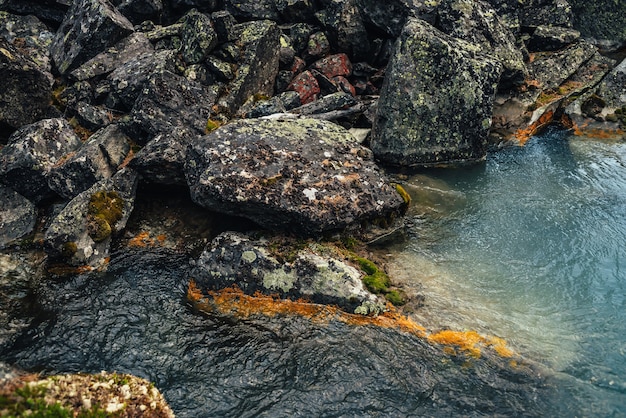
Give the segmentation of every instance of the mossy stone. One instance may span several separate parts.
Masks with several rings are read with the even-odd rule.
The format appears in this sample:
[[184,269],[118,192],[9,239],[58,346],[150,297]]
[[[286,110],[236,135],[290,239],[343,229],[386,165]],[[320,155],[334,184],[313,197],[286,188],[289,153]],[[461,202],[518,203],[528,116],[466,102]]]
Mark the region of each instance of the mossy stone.
[[95,242],[101,242],[105,240],[115,231],[114,226],[123,216],[124,202],[117,192],[102,190],[95,193],[91,196],[88,208],[88,233]]

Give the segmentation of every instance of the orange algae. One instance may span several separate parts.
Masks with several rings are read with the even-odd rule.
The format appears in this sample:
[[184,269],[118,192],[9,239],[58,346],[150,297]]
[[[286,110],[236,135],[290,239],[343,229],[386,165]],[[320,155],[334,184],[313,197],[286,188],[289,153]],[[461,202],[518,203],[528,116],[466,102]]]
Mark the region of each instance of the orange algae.
[[530,125],[526,128],[517,130],[514,135],[520,145],[524,145],[531,137],[535,135],[543,128],[553,121],[554,116],[554,112],[550,110],[546,112],[536,121]]
[[199,309],[223,314],[232,315],[245,319],[258,315],[273,317],[280,315],[297,315],[319,323],[327,323],[331,320],[336,320],[354,326],[362,326],[367,325],[399,330],[424,338],[431,342],[444,345],[444,352],[451,354],[456,353],[455,347],[479,359],[481,352],[481,347],[488,347],[502,357],[509,358],[515,354],[506,345],[506,341],[502,338],[481,335],[475,331],[460,331],[444,330],[429,335],[426,329],[408,317],[396,311],[392,304],[387,304],[388,311],[376,316],[367,316],[347,313],[334,306],[320,305],[301,299],[295,300],[281,299],[276,295],[267,295],[257,292],[253,295],[248,295],[235,286],[217,291],[209,291],[206,298],[194,280],[190,280],[187,292],[187,299]]
[[128,241],[128,246],[131,247],[137,248],[152,247],[158,245],[162,245],[166,239],[166,235],[158,235],[155,239],[150,237],[150,233],[145,231],[139,233]]

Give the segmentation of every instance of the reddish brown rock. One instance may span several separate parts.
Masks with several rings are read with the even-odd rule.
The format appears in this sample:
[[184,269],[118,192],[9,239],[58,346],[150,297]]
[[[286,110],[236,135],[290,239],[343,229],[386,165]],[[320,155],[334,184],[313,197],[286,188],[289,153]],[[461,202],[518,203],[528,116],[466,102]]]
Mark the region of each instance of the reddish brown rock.
[[296,91],[300,97],[301,103],[305,104],[315,100],[317,96],[320,92],[320,88],[319,84],[317,80],[311,72],[307,70],[299,74],[290,84],[287,89],[290,90]]
[[340,53],[338,54],[331,55],[313,63],[311,67],[325,75],[326,77],[331,78],[338,76],[350,76],[352,72],[352,65],[348,57],[345,53]]

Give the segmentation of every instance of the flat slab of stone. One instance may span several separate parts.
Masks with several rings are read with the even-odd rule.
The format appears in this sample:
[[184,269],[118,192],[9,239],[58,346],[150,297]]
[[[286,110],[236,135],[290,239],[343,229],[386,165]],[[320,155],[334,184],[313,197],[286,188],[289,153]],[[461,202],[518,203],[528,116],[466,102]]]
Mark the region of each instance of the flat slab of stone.
[[317,234],[325,231],[341,229],[361,221],[387,218],[401,211],[405,205],[404,201],[373,161],[370,151],[357,143],[356,139],[345,129],[331,122],[303,118],[299,119],[276,119],[240,120],[221,127],[210,134],[193,140],[188,150],[185,172],[193,200],[200,205],[215,211],[247,217],[267,229],[279,229],[300,234]]

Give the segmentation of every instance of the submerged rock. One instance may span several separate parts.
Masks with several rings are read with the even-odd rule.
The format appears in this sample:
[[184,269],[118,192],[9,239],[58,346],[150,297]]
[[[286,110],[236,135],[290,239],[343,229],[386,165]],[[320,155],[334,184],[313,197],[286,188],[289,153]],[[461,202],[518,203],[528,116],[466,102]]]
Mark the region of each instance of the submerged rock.
[[404,201],[373,162],[370,151],[360,145],[348,131],[330,122],[310,119],[242,120],[225,125],[208,135],[192,140],[187,155],[185,171],[193,200],[200,205],[213,210],[249,218],[269,230],[280,229],[302,234],[318,234],[325,231],[338,230],[362,221],[389,218],[402,211]]
[[0,181],[15,190],[28,199],[36,203],[54,194],[48,184],[48,178],[53,167],[61,162],[63,157],[77,150],[82,144],[68,123],[63,119],[45,119],[39,122],[25,126],[13,133],[9,139],[9,143],[0,152]]
[[133,209],[138,176],[133,170],[123,169],[110,178],[97,183],[71,200],[53,220],[45,233],[44,247],[52,261],[57,261],[70,266],[77,266],[102,267],[108,258],[112,235],[120,232],[124,227]]
[[377,158],[389,164],[411,166],[456,161],[467,161],[483,159],[486,155],[487,141],[491,120],[493,101],[501,71],[501,65],[493,58],[482,55],[482,50],[477,46],[444,34],[425,22],[410,18],[397,42],[383,85],[372,132],[371,147]]
[[264,294],[278,294],[281,298],[298,299],[303,298],[314,303],[336,305],[350,313],[375,314],[382,312],[385,308],[385,300],[367,291],[361,279],[365,274],[341,259],[338,252],[319,244],[311,244],[299,247],[294,243],[287,243],[284,255],[277,247],[281,244],[271,239],[254,239],[249,236],[237,233],[227,232],[218,236],[203,252],[191,274],[192,278],[201,291],[238,287],[247,294],[251,295],[258,291]]
[[0,185],[0,249],[4,248],[15,241],[31,233],[34,229],[36,218],[35,206],[28,200],[11,189]]

